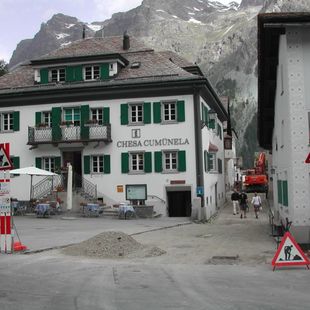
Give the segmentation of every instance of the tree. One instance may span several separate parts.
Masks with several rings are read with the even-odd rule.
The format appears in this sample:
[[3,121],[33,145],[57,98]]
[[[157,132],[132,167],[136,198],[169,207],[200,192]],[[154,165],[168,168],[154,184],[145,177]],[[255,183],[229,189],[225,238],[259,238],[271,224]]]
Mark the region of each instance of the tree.
[[1,76],[7,73],[8,71],[8,67],[7,63],[3,60],[0,60],[0,76]]

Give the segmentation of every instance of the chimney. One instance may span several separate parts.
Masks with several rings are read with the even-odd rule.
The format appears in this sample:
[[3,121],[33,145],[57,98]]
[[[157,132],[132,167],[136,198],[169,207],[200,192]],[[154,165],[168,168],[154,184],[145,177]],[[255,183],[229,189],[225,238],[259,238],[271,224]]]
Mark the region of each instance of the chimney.
[[85,39],[85,25],[83,25],[82,38],[83,39]]
[[125,31],[123,37],[123,48],[124,50],[128,50],[130,47],[130,39],[127,33],[127,31]]

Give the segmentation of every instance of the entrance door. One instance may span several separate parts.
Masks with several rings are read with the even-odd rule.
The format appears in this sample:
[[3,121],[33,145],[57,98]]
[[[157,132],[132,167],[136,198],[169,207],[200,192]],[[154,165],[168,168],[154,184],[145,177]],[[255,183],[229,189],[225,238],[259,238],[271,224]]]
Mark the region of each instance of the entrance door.
[[191,191],[168,191],[167,193],[168,207],[168,211],[169,217],[190,217],[191,215]]
[[[63,163],[66,168],[68,162],[69,163],[72,165],[73,173],[73,187],[81,187],[82,164],[81,159],[81,151],[64,151],[63,154]],[[65,182],[65,186],[67,185],[66,183],[67,177],[68,176],[64,175]]]
[[215,205],[217,209],[218,207],[218,195],[217,182],[215,185]]

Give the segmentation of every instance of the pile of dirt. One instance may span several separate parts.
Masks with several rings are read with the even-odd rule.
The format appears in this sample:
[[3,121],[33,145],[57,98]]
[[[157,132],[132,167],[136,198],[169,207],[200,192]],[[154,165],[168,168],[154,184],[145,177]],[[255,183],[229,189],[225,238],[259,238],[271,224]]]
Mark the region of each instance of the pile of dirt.
[[130,236],[124,233],[120,232],[108,231],[110,232],[104,232],[98,235],[80,243],[70,246],[61,251],[65,254],[75,256],[83,256],[101,258],[123,258],[121,257],[133,258],[158,256],[164,254],[166,252],[156,247],[150,247],[143,245]]

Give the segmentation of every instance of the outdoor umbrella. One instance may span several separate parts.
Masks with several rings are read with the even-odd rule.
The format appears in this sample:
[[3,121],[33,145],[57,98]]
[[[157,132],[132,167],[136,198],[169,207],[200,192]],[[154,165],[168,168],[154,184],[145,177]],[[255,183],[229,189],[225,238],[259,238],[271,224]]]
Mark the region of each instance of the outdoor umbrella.
[[9,174],[30,175],[31,177],[30,196],[30,200],[32,197],[32,186],[33,176],[56,176],[57,174],[41,169],[31,166],[32,167],[28,167],[16,169],[10,170]]

